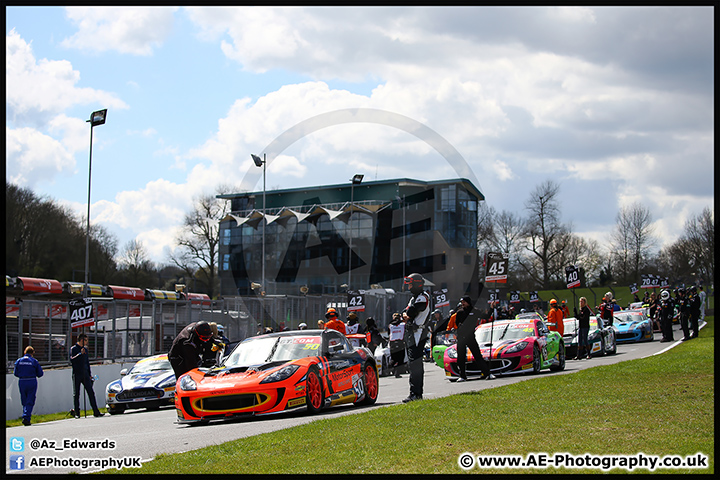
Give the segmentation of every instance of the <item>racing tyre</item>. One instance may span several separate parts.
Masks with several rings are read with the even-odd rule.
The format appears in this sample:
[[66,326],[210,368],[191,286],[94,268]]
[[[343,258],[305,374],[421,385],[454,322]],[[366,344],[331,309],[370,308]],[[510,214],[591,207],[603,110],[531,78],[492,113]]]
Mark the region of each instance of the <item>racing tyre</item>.
[[557,356],[558,364],[550,366],[550,370],[555,371],[563,371],[565,368],[566,361],[565,348],[563,343],[561,342],[559,346],[559,350]]
[[533,363],[532,374],[537,374],[540,372],[542,364],[541,352],[537,345],[536,344],[533,348]]
[[364,399],[354,404],[358,405],[372,405],[376,403],[379,390],[379,382],[376,367],[369,363],[364,366],[363,379],[362,378],[365,395]]
[[616,354],[617,352],[617,345],[616,340],[613,344],[612,349],[611,351],[607,352],[607,354],[612,355]]
[[112,409],[108,408],[107,411],[110,415],[124,414],[125,408],[124,406],[116,406],[116,407]]
[[316,367],[311,367],[308,371],[306,381],[306,403],[309,413],[314,414],[318,413],[322,408],[324,400],[323,389],[319,373]]

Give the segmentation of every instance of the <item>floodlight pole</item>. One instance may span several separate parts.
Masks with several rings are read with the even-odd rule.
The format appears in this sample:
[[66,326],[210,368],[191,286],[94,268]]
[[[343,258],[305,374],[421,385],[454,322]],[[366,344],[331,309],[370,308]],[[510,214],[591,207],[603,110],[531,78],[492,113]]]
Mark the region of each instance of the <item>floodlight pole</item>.
[[91,179],[93,131],[94,126],[101,125],[105,123],[107,113],[107,109],[92,112],[90,119],[85,121],[91,124],[90,138],[89,155],[88,186],[87,218],[86,235],[85,264],[84,287],[83,296],[89,296],[88,288],[89,270],[89,256],[90,234],[90,213],[91,191]]
[[351,220],[353,211],[354,195],[354,185],[362,182],[364,175],[360,174],[355,174],[351,180],[351,194],[350,211],[348,219],[349,237],[349,243],[348,266],[348,290],[352,289],[351,288],[351,273],[352,267],[351,263],[352,257],[352,225]]
[[267,222],[265,217],[266,207],[266,155],[264,152],[262,159],[252,153],[251,156],[256,166],[263,168],[263,203],[262,212],[263,216],[262,241],[262,269],[261,292],[262,322],[264,328],[265,324],[264,317],[265,319],[264,299],[266,291],[265,280],[265,229]]

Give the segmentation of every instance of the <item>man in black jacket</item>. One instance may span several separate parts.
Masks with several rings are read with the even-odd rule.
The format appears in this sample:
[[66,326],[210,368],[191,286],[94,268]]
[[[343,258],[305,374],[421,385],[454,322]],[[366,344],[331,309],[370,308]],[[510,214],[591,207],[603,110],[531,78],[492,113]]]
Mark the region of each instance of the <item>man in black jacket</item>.
[[474,362],[479,365],[483,373],[483,378],[488,379],[496,378],[491,374],[489,363],[484,360],[479,346],[475,337],[475,330],[479,322],[480,318],[477,311],[473,307],[469,296],[465,296],[461,298],[457,311],[455,321],[458,326],[457,331],[457,364],[460,376],[457,382],[463,382],[467,380],[466,371],[466,350],[469,348],[474,358]]
[[211,327],[207,322],[202,321],[195,323],[191,323],[184,328],[177,336],[173,342],[169,352],[168,357],[175,374],[175,378],[179,379],[181,375],[197,367],[202,358],[205,343],[211,340],[213,333]]
[[104,415],[98,408],[93,388],[93,380],[91,374],[89,358],[87,347],[88,341],[88,336],[84,333],[80,333],[76,344],[71,347],[70,354],[70,359],[72,366],[73,388],[73,397],[74,407],[73,414],[75,418],[80,418],[79,411],[80,384],[82,385],[87,393],[95,417],[100,417]]

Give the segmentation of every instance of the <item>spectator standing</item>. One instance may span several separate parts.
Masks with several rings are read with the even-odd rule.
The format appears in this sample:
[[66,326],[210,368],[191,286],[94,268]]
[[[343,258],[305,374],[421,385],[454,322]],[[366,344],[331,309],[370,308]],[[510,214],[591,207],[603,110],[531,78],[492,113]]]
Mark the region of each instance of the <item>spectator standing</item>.
[[672,320],[674,315],[675,305],[668,290],[662,290],[660,297],[659,313],[662,335],[661,342],[670,342],[674,340],[672,326]]
[[79,333],[77,343],[71,347],[70,354],[70,359],[72,367],[74,413],[74,418],[80,418],[79,401],[81,384],[88,396],[95,417],[100,417],[105,415],[99,411],[96,401],[93,385],[94,381],[91,374],[91,370],[87,348],[88,338],[85,333]]
[[603,321],[605,326],[613,326],[614,312],[612,305],[612,292],[607,292],[603,298],[603,303],[599,307],[600,315]]
[[34,357],[34,348],[31,346],[27,346],[24,351],[24,356],[15,361],[14,366],[14,375],[19,378],[18,384],[23,408],[22,423],[26,426],[30,426],[32,411],[35,403],[38,384],[37,379],[43,376],[43,370],[39,363]]
[[697,293],[697,289],[694,285],[690,287],[689,297],[688,299],[690,306],[690,327],[692,331],[690,338],[697,338],[699,335],[699,331],[700,309],[701,301]]
[[592,313],[588,306],[586,297],[580,297],[579,304],[580,309],[577,315],[578,323],[578,351],[575,359],[579,360],[585,357],[589,359],[591,358],[591,348],[588,341],[588,337],[590,325],[589,320]]
[[419,273],[413,273],[403,280],[413,295],[403,313],[403,317],[406,327],[405,343],[407,348],[410,392],[409,396],[402,401],[405,403],[422,399],[424,380],[423,350],[427,338],[430,313],[430,296],[424,289],[424,278]]
[[700,320],[704,321],[707,297],[706,293],[704,289],[702,285],[698,287],[699,291],[698,295],[701,301],[700,314]]

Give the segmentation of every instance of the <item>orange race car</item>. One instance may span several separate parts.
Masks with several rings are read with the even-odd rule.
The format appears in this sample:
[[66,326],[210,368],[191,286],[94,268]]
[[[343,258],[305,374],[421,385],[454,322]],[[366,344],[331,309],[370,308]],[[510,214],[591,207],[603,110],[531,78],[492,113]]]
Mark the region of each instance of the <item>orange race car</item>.
[[179,423],[206,423],[212,420],[283,412],[304,407],[313,414],[326,407],[339,404],[372,405],[377,401],[379,386],[376,363],[372,353],[365,347],[354,348],[342,333],[332,330],[303,330],[273,333],[249,338],[238,344],[221,365],[211,368],[197,368],[181,376],[176,385],[175,404]]

